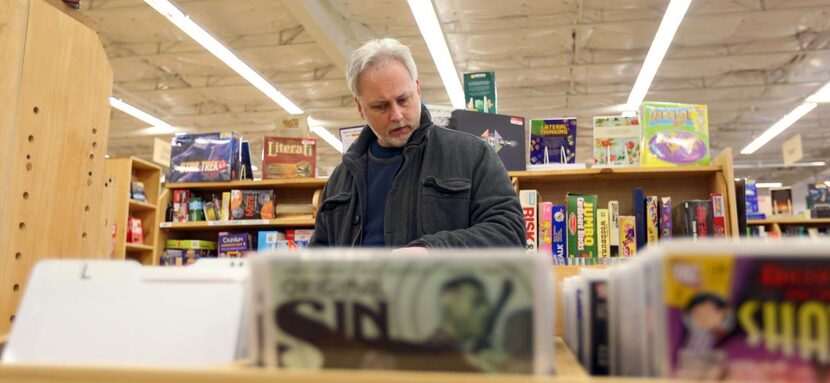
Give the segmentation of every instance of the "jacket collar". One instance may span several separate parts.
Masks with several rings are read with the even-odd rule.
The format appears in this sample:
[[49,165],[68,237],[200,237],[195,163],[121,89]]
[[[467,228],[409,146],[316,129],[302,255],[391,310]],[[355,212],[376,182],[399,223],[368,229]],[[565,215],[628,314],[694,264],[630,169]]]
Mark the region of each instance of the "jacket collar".
[[[349,148],[347,152],[343,155],[343,162],[356,161],[367,153],[370,145],[378,139],[367,123],[364,127],[357,139]],[[429,131],[432,125],[431,115],[425,105],[421,104],[420,124],[418,128],[413,132],[405,146],[408,147],[421,144],[427,139]]]

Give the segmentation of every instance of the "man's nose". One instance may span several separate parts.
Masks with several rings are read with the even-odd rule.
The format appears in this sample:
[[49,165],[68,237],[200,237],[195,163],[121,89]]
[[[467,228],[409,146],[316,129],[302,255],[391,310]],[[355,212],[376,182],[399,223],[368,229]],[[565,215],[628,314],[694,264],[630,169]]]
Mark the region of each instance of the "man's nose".
[[396,104],[392,104],[390,111],[390,119],[395,122],[399,121],[404,118],[403,117],[403,110],[400,106]]

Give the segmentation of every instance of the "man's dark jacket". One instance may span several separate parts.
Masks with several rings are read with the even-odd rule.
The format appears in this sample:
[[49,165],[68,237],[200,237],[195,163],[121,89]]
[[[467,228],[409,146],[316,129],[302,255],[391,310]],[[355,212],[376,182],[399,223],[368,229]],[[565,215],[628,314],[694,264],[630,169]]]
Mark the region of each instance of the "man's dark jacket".
[[[387,247],[523,247],[525,243],[525,229],[520,202],[503,165],[495,152],[482,139],[466,133],[442,128],[433,124],[426,108],[422,106],[420,126],[413,133],[403,149],[403,159],[388,194],[384,216],[384,239]],[[324,188],[323,201],[317,214],[311,246],[360,246],[366,208],[367,188],[366,184],[367,154],[370,144],[378,138],[367,125],[342,158],[342,162],[334,171]]]

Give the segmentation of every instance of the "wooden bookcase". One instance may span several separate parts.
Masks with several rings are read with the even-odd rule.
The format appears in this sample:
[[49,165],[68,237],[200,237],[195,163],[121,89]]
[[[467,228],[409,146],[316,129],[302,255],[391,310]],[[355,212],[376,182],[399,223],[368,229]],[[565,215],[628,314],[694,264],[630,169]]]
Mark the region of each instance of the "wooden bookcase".
[[[109,192],[113,194],[113,206],[111,222],[115,227],[115,237],[113,241],[113,259],[133,259],[143,264],[148,265],[156,264],[157,255],[156,251],[158,235],[158,215],[163,215],[163,211],[157,204],[160,194],[160,187],[161,167],[157,165],[135,157],[111,158],[106,161],[106,173]],[[144,238],[143,243],[131,243],[126,241],[127,233],[127,225],[129,216],[141,219]],[[143,182],[146,202],[132,199],[130,193],[132,180]]]
[[1,0],[0,8],[0,107],[0,218],[0,335],[5,334],[15,320],[18,305],[24,294],[31,270],[40,260],[60,258],[105,258],[109,255],[108,206],[105,197],[104,165],[111,110],[107,100],[112,91],[112,69],[96,31],[64,12],[68,5],[40,0]]
[[631,168],[596,168],[572,170],[529,171],[509,172],[518,191],[536,189],[540,195],[540,201],[563,202],[568,192],[598,195],[600,207],[607,207],[608,201],[615,200],[619,201],[621,215],[632,215],[632,190],[637,187],[645,189],[645,195],[670,196],[674,205],[685,200],[710,198],[710,192],[723,194],[726,207],[725,224],[728,236],[738,236],[737,210],[731,149],[727,148],[708,166],[697,166],[654,168],[635,167]]
[[[210,194],[220,194],[235,189],[274,190],[278,214],[274,220],[213,221],[179,222],[166,222],[164,214],[160,214],[155,226],[160,229],[156,246],[156,257],[153,264],[159,264],[158,257],[163,254],[167,239],[194,239],[216,241],[220,231],[249,231],[290,228],[313,228],[320,195],[327,180],[314,178],[294,178],[290,179],[262,180],[256,181],[247,180],[224,182],[178,183],[166,184],[167,188],[161,195],[159,202],[160,211],[165,211],[167,207],[172,201],[173,190],[187,189],[195,193]],[[279,214],[281,204],[286,205],[309,205],[312,213],[294,214]]]

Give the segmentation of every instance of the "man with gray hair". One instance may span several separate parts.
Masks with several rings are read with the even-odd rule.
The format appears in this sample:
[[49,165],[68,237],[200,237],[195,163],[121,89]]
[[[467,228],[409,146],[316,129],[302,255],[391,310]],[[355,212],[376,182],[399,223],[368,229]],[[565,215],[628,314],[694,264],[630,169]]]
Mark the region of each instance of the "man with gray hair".
[[378,246],[404,248],[411,253],[435,247],[519,247],[525,244],[525,227],[520,204],[504,166],[494,151],[478,137],[434,125],[426,108],[421,102],[421,92],[415,63],[408,47],[390,37],[369,41],[353,52],[348,62],[346,78],[361,117],[367,121],[367,125],[342,158],[342,162],[334,171],[324,189],[323,200],[317,215],[311,246]]

